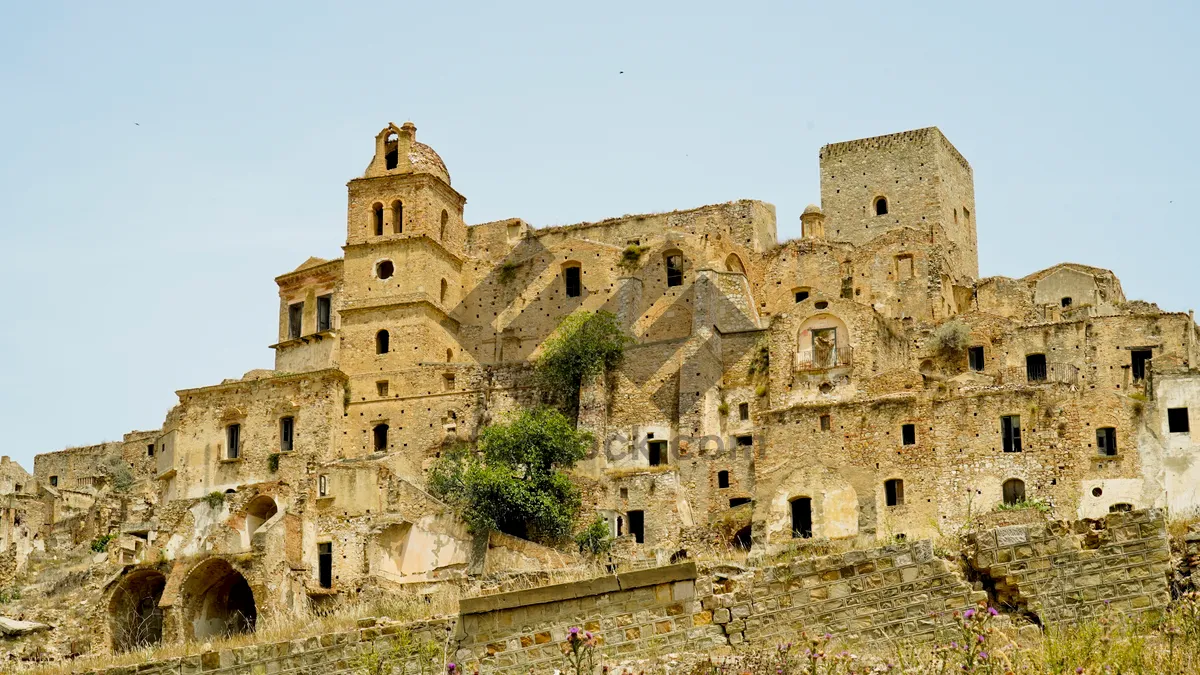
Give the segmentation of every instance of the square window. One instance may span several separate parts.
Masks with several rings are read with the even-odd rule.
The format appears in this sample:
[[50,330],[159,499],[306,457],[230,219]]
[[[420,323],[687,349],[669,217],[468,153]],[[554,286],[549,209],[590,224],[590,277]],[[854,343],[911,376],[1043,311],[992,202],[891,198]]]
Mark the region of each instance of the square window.
[[903,480],[899,479],[890,479],[885,482],[885,494],[887,506],[898,506],[904,504]]
[[445,374],[443,377],[445,391],[450,391],[454,390],[455,386],[455,379],[456,379],[454,374]]
[[968,349],[969,368],[973,371],[984,371],[984,348],[981,346],[973,346]]
[[831,428],[831,415],[821,415],[819,419],[820,425],[820,429],[823,431],[829,431]]
[[723,470],[718,473],[718,487],[723,489],[730,487],[730,480],[729,473],[727,470]]
[[1099,455],[1108,456],[1115,456],[1117,453],[1116,438],[1116,431],[1114,427],[1097,428],[1097,447]]
[[323,497],[328,496],[328,476],[323,474],[318,477],[318,496]]
[[749,404],[744,402],[739,404],[738,408],[739,418],[742,421],[749,421]]
[[681,255],[668,255],[666,258],[667,287],[676,287],[683,285],[683,260]]
[[52,487],[57,487],[58,485],[58,476],[54,475],[50,475],[52,476],[49,476],[49,482]]
[[736,437],[736,445],[739,447],[753,447],[753,439],[752,435],[740,435]]
[[376,381],[377,393],[378,397],[384,397],[388,396],[389,392],[389,382],[386,380]]
[[232,424],[227,426],[227,438],[226,459],[237,459],[240,455],[240,424]]
[[805,300],[809,298],[810,292],[806,290],[802,291],[796,291],[794,295],[795,301],[797,303],[803,302]]
[[649,466],[659,466],[667,463],[667,443],[665,440],[649,441]]
[[152,443],[147,446],[147,457],[154,457],[155,453],[155,444]]
[[280,448],[281,452],[290,452],[293,448],[294,424],[294,417],[288,416],[280,419]]
[[1146,365],[1152,358],[1152,350],[1131,350],[1131,360],[1132,376],[1134,381],[1140,381],[1144,379],[1146,374]]
[[1031,382],[1038,382],[1047,380],[1047,367],[1046,356],[1043,354],[1031,354],[1026,356],[1027,372],[1027,380]]
[[318,332],[331,330],[331,317],[332,295],[325,295],[317,298],[317,328]]
[[1174,408],[1168,409],[1168,425],[1170,433],[1188,433],[1190,429],[1189,424],[1188,408]]
[[915,424],[904,424],[902,427],[902,443],[907,446],[916,444],[915,433]]

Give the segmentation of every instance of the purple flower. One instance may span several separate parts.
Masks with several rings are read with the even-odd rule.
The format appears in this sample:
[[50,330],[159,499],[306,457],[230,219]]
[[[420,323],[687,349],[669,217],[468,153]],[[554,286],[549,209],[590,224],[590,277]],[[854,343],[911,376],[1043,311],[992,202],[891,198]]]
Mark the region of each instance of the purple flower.
[[997,609],[993,607],[989,607],[988,611],[991,616],[997,616],[999,613]]
[[983,635],[981,635],[983,634],[977,635],[977,640],[979,643],[983,643],[985,639]]
[[1077,667],[1074,671],[1078,674],[1076,675],[1081,674],[1084,672],[1084,668],[1082,667]]
[[457,667],[455,663],[451,662],[447,664],[447,671],[452,674],[454,673]]
[[577,635],[579,632],[579,628],[577,627],[571,627],[568,632],[572,635]]
[[973,609],[969,609],[964,612],[963,616],[968,619],[972,618],[975,614],[975,610]]
[[980,660],[987,660],[989,655],[985,652],[980,652],[979,655]]

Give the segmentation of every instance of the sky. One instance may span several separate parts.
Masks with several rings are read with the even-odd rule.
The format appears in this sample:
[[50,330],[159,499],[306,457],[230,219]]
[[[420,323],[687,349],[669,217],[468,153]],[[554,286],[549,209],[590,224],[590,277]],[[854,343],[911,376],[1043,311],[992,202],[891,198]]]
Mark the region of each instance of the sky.
[[776,204],[780,239],[798,237],[803,206],[820,200],[817,150],[828,143],[936,125],[974,166],[981,274],[1019,277],[1065,260],[1116,271],[1128,298],[1149,300],[1172,312],[1200,305],[1193,278],[1200,241],[1195,210],[1200,172],[1198,3],[1118,2],[895,3],[808,2],[396,3],[98,3],[0,2],[0,273],[8,319],[0,323],[0,450],[32,471],[34,455],[160,427],[179,389],[214,384],[272,364],[279,302],[273,278],[313,256],[336,258],[345,239],[346,181],[360,175],[372,157],[374,135],[388,122],[415,121],[419,140],[438,150],[466,204],[468,224],[516,216],[541,227],[750,198]]

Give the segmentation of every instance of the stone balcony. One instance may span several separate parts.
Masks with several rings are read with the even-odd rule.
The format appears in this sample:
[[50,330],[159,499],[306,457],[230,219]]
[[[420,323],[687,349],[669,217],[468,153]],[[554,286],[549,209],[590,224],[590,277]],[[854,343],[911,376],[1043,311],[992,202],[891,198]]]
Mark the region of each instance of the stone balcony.
[[795,356],[794,368],[795,372],[821,370],[850,365],[852,361],[853,351],[850,346],[838,346],[828,350],[823,350],[816,353],[811,349],[798,351]]

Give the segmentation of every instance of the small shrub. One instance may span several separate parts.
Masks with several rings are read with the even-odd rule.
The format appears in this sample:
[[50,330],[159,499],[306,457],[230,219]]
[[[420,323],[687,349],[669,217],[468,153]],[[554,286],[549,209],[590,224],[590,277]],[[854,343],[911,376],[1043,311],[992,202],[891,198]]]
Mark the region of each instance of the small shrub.
[[268,467],[269,471],[273,473],[277,471],[279,467],[280,457],[281,457],[280,453],[272,453],[268,455]]
[[107,550],[107,547],[110,541],[116,537],[116,534],[107,534],[96,538],[91,544],[91,550],[95,552],[103,552]]
[[756,396],[763,397],[767,395],[769,389],[766,384],[761,384],[756,387],[755,392]]
[[721,401],[718,406],[718,413],[722,416],[726,416],[729,412],[730,408],[727,402]]
[[634,271],[638,266],[642,257],[649,249],[649,247],[632,244],[623,249],[620,266],[628,271]]
[[119,492],[126,492],[131,488],[135,480],[134,476],[129,466],[120,456],[111,455],[102,459],[99,464],[99,469],[109,480],[113,490]]
[[769,345],[765,341],[759,343],[752,354],[751,361],[748,367],[748,376],[753,377],[757,375],[765,376],[769,373],[770,359]]
[[958,320],[951,320],[938,327],[934,333],[934,340],[937,347],[942,352],[950,355],[959,354],[969,346],[970,340],[970,332],[966,325]]
[[213,491],[204,497],[203,499],[211,508],[216,509],[220,508],[224,503],[225,499],[225,495],[218,491]]
[[497,279],[501,284],[506,285],[515,280],[517,269],[519,268],[519,264],[511,261],[505,261],[499,268]]
[[575,541],[579,548],[580,553],[589,553],[597,556],[609,551],[612,545],[609,526],[607,521],[598,515],[591,525],[576,535]]

